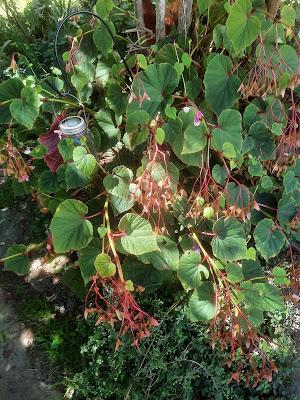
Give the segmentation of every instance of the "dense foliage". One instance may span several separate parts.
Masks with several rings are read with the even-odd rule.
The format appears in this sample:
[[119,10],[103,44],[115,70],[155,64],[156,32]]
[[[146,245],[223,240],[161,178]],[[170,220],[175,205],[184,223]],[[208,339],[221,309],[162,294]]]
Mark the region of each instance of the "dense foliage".
[[[119,331],[114,346],[117,350],[131,336],[135,347],[159,325],[158,317],[142,309],[135,298],[138,291],[146,295],[162,284],[173,285],[187,304],[185,312],[192,322],[208,321],[212,346],[228,350],[225,363],[231,370],[231,380],[256,386],[264,379],[270,381],[277,368],[269,353],[270,343],[263,330],[266,315],[286,310],[281,288],[289,286],[289,300],[296,301],[295,291],[299,289],[299,271],[296,253],[299,249],[300,162],[297,158],[299,145],[300,50],[297,15],[292,5],[282,5],[278,18],[269,15],[264,1],[237,0],[233,2],[218,1],[196,2],[190,39],[178,34],[174,26],[168,38],[154,44],[151,35],[137,41],[129,34],[126,60],[131,70],[130,75],[104,25],[94,18],[76,17],[67,22],[64,34],[70,49],[61,46],[69,80],[65,83],[57,67],[46,77],[24,72],[15,62],[11,65],[10,78],[0,84],[1,162],[4,175],[18,180],[36,199],[43,213],[48,213],[51,219],[47,240],[39,244],[14,244],[6,251],[5,268],[24,275],[29,271],[31,254],[38,247],[45,246],[50,253],[76,253],[78,261],[64,273],[64,282],[86,300],[85,315],[96,314],[96,323],[109,322]],[[61,138],[59,123],[64,117],[78,114],[84,117],[90,129],[78,144],[69,138]],[[110,1],[98,0],[95,9],[114,33],[120,24],[118,13],[131,15],[130,7],[125,11]],[[71,95],[63,94],[71,86]],[[276,258],[272,268],[268,261]]]

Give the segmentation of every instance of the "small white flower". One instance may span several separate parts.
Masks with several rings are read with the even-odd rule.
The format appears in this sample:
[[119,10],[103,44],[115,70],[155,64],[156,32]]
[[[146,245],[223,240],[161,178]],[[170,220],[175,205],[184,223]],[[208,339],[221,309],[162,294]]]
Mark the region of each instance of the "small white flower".
[[183,110],[185,113],[189,113],[190,109],[190,107],[189,106],[185,106],[184,105]]
[[31,153],[31,149],[28,147],[27,146],[24,152],[24,154],[28,155],[29,154]]

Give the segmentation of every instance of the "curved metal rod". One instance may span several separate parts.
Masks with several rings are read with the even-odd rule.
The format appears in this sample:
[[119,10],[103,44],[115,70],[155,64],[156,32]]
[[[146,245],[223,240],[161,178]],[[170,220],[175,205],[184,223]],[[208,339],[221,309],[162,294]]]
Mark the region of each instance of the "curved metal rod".
[[55,35],[54,49],[55,53],[55,57],[59,68],[62,73],[63,80],[70,90],[73,91],[73,87],[71,86],[63,65],[60,59],[58,52],[58,39],[61,31],[66,21],[72,17],[81,14],[90,15],[97,19],[104,25],[111,37],[119,54],[124,65],[132,81],[133,80],[133,76],[129,67],[125,59],[125,55],[122,56],[120,48],[111,29],[105,20],[96,14],[90,11],[86,10],[78,10],[80,11],[75,11],[66,16],[59,25]]

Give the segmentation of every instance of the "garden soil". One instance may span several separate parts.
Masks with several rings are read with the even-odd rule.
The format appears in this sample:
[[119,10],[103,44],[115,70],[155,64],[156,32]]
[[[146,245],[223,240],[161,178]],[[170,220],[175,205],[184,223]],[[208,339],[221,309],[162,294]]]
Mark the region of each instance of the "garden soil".
[[[0,400],[60,400],[64,397],[56,393],[50,387],[49,383],[51,379],[51,370],[44,361],[42,355],[34,348],[34,338],[32,332],[24,325],[18,322],[13,306],[13,301],[18,300],[13,297],[14,293],[1,285],[3,282],[2,276],[3,272],[0,271]],[[7,247],[12,243],[22,243],[27,234],[32,221],[32,217],[28,211],[26,204],[21,203],[11,207],[0,210],[0,258],[4,256]]]
[[0,288],[0,400],[58,400],[63,398],[49,388],[49,373],[41,360],[37,354],[31,354],[31,349],[34,339],[31,330],[27,329],[18,322],[14,314],[14,310],[11,303],[11,294]]

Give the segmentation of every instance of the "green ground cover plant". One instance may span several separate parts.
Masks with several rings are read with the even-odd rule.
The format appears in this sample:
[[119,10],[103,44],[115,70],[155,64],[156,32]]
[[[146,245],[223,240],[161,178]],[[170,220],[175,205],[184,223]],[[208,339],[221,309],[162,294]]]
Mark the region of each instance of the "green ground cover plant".
[[[266,333],[265,324],[270,315],[286,311],[285,300],[296,302],[299,288],[299,214],[300,164],[298,156],[299,138],[299,17],[292,5],[283,4],[278,13],[271,15],[264,1],[249,0],[194,2],[193,23],[189,37],[179,34],[174,26],[168,37],[154,44],[150,36],[133,43],[131,32],[127,38],[128,51],[124,61],[106,27],[118,38],[114,22],[120,28],[120,15],[132,16],[131,8],[123,8],[111,1],[98,0],[94,10],[104,21],[77,15],[66,21],[63,37],[70,47],[60,46],[66,70],[52,69],[52,75],[44,76],[23,72],[16,63],[9,78],[0,84],[1,161],[3,173],[9,181],[17,180],[26,192],[31,193],[51,221],[47,233],[40,243],[12,244],[3,260],[6,269],[24,275],[29,272],[31,258],[36,248],[46,247],[49,253],[69,254],[71,261],[62,278],[85,302],[85,317],[95,316],[97,325],[107,323],[115,327],[114,349],[122,352],[128,340],[139,350],[144,340],[160,329],[160,319],[151,310],[143,309],[138,300],[164,285],[174,288],[185,301],[184,312],[190,321],[209,330],[211,347],[226,352],[229,381],[256,387],[266,380],[270,382],[278,369],[271,351],[271,342]],[[60,136],[59,124],[66,116],[82,115],[90,130],[78,142]]]

